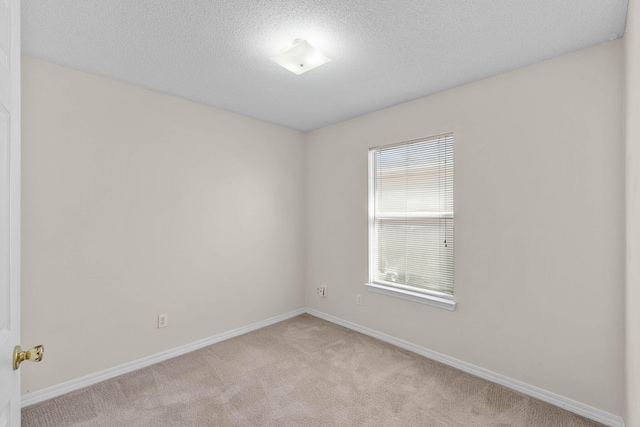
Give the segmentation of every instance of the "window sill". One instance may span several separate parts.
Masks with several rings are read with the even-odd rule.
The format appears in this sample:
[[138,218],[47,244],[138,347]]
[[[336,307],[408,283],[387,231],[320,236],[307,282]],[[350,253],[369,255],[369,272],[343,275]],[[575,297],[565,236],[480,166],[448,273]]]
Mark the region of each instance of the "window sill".
[[396,288],[375,283],[365,283],[369,291],[378,293],[425,304],[433,306],[451,311],[455,310],[456,302],[452,300],[410,291]]

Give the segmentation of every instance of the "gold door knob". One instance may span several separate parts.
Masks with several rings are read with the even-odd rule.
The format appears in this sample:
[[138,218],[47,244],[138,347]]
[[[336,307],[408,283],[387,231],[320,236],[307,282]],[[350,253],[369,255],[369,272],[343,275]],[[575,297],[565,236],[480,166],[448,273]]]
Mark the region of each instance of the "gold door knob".
[[42,360],[44,352],[44,346],[40,345],[36,346],[31,349],[26,351],[22,351],[19,345],[14,348],[13,363],[13,369],[17,370],[23,361],[28,360],[36,362],[40,362]]

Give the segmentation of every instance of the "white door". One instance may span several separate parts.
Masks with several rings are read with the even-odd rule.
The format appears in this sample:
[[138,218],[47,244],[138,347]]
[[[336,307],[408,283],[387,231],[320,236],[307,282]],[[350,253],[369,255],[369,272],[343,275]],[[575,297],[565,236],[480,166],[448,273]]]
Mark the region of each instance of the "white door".
[[13,369],[13,355],[14,347],[19,344],[20,330],[19,298],[20,282],[20,59],[20,0],[0,0],[0,427],[20,427],[20,380],[19,371]]

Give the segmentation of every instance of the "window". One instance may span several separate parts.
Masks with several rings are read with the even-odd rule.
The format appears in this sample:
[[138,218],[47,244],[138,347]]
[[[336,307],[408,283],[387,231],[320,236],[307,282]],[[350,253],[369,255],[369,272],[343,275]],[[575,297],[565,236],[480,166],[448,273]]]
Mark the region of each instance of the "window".
[[414,141],[371,149],[369,156],[369,242],[369,290],[418,301],[452,310],[455,308],[454,294],[454,209],[453,188],[454,178],[453,136],[448,134]]

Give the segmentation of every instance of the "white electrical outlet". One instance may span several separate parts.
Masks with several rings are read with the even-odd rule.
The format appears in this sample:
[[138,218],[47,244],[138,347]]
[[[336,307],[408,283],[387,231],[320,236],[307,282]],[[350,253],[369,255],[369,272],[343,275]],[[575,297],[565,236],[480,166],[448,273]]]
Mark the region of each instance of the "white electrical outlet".
[[357,294],[356,299],[356,304],[358,305],[362,305],[362,296],[361,294]]
[[165,314],[159,314],[157,320],[157,328],[163,328],[168,326],[168,316],[165,312]]
[[327,286],[325,285],[319,285],[317,288],[317,294],[325,298],[327,297]]

